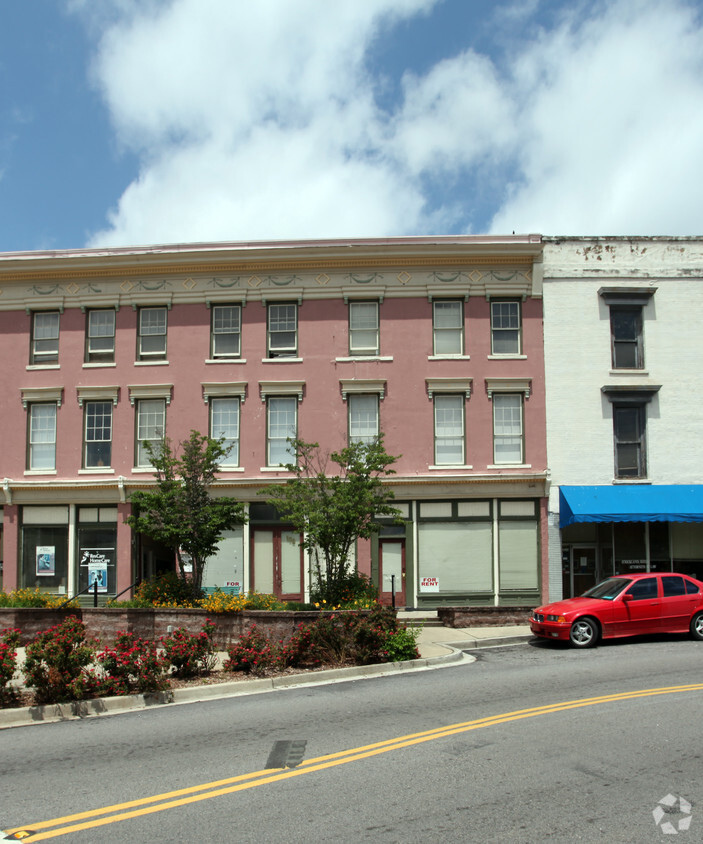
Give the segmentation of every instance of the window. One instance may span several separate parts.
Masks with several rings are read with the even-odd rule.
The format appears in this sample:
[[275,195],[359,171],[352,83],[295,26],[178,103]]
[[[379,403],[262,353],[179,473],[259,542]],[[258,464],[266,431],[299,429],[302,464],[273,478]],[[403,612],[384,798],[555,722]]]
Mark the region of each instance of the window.
[[141,361],[157,361],[166,359],[167,311],[166,307],[139,308],[138,319],[138,342],[137,359]]
[[211,415],[210,420],[211,437],[217,439],[224,437],[223,447],[227,451],[220,464],[223,468],[239,466],[239,432],[240,398],[210,398]]
[[267,466],[278,466],[293,462],[295,456],[290,444],[286,439],[297,437],[297,398],[292,396],[282,396],[267,398]]
[[111,309],[100,310],[90,310],[87,315],[86,344],[85,361],[90,362],[114,362],[115,346],[115,311]]
[[513,463],[519,464],[523,462],[523,397],[519,394],[501,394],[497,393],[493,395],[494,464]]
[[137,433],[136,456],[136,467],[147,468],[151,466],[150,458],[145,443],[149,443],[153,449],[158,449],[165,435],[165,423],[166,403],[165,399],[140,399],[136,401],[137,411]]
[[433,343],[434,355],[462,355],[464,351],[464,302],[460,301],[439,300],[433,302]]
[[651,577],[638,580],[633,583],[626,593],[630,595],[632,600],[643,600],[656,599],[658,595],[657,577]]
[[350,355],[378,355],[380,350],[379,339],[379,302],[349,302],[349,347]]
[[645,404],[633,404],[613,405],[613,415],[615,458],[615,478],[646,478],[646,450],[645,446],[646,416]]
[[57,407],[56,403],[39,403],[29,405],[29,444],[28,469],[36,471],[54,471],[56,467],[56,435]]
[[357,394],[348,396],[349,430],[349,445],[356,443],[371,444],[379,437],[379,399],[378,395]]
[[297,353],[297,304],[268,304],[268,358],[285,357],[295,357]]
[[212,306],[211,351],[211,359],[236,358],[241,355],[241,305],[236,305]]
[[84,468],[102,468],[111,466],[112,418],[112,401],[90,401],[85,403],[84,418],[85,422],[84,459]]
[[492,300],[491,305],[491,331],[492,355],[519,355],[521,351],[521,303],[517,300]]
[[59,339],[59,311],[39,312],[33,314],[30,363],[34,365],[51,364],[58,363]]
[[434,461],[436,465],[462,465],[464,461],[464,450],[465,436],[464,429],[465,411],[465,400],[463,395],[435,395],[434,400],[434,432],[435,446]]
[[644,365],[642,334],[642,308],[638,306],[631,307],[625,306],[610,306],[610,313],[612,358],[612,365],[614,369],[642,369]]

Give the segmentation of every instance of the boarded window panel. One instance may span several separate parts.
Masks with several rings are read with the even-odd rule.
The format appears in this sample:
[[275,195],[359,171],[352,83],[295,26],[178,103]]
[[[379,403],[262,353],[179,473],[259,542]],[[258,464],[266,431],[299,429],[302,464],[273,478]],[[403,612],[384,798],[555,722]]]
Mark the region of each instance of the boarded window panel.
[[536,522],[504,522],[499,525],[499,552],[500,590],[536,590],[538,586],[538,527]]
[[490,523],[469,523],[448,522],[423,524],[419,525],[419,576],[438,577],[441,592],[453,591],[466,592],[491,592],[493,588],[492,573],[492,532]]
[[695,560],[703,558],[703,524],[695,523],[670,523],[669,527],[671,532],[672,552],[672,556],[676,559],[691,559]]
[[420,506],[420,514],[422,518],[443,517],[451,517],[452,513],[452,507],[451,502],[423,502]]

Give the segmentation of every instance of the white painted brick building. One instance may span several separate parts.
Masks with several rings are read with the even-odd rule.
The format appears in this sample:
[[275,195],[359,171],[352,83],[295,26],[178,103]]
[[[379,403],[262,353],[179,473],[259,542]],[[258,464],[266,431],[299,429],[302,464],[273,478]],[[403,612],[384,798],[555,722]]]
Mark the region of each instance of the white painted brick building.
[[703,366],[703,238],[626,237],[598,238],[577,237],[544,239],[544,325],[548,463],[551,476],[549,507],[549,595],[552,600],[579,593],[607,575],[638,570],[677,570],[703,578],[703,485]]

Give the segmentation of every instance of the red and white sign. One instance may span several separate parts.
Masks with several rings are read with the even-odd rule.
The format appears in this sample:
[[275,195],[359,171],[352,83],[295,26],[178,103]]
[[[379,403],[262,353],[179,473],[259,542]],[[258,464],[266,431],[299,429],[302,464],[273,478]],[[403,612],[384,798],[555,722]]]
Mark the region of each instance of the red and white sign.
[[422,577],[420,580],[420,592],[440,592],[439,583],[439,577]]

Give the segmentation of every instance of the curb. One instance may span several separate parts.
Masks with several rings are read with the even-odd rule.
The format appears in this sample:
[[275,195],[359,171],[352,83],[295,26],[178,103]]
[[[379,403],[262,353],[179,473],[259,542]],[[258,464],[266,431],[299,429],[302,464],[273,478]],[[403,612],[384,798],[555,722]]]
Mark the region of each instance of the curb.
[[422,658],[411,661],[325,670],[311,673],[189,687],[146,695],[142,694],[27,707],[0,709],[0,729],[44,723],[53,723],[140,710],[155,707],[256,694],[289,688],[318,685],[438,668],[473,660],[458,649],[444,656]]
[[400,662],[332,669],[294,675],[195,686],[156,693],[94,699],[20,708],[0,709],[0,730],[13,727],[82,719],[176,704],[184,704],[217,699],[257,694],[290,688],[319,685],[436,669],[476,661],[464,651],[490,646],[516,644],[530,640],[532,636],[514,636],[455,643],[436,643],[449,650],[447,654]]

